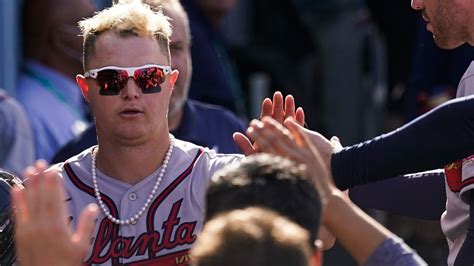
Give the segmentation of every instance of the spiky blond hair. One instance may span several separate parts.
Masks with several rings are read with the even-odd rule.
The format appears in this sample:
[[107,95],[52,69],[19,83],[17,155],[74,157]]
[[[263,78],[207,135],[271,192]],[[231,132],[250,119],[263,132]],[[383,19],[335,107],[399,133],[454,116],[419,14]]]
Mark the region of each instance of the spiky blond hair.
[[148,5],[154,10],[157,11],[165,9],[163,12],[166,13],[166,9],[172,10],[173,11],[184,20],[186,33],[188,40],[191,40],[188,15],[179,0],[114,0],[114,3],[121,3],[123,4],[130,3],[138,1]]
[[97,39],[102,33],[111,31],[122,37],[134,36],[145,37],[152,37],[156,38],[161,48],[167,53],[168,63],[170,63],[169,40],[172,33],[172,29],[167,17],[163,15],[161,10],[154,10],[148,5],[144,4],[139,1],[131,1],[128,3],[122,3],[114,4],[113,6],[95,14],[93,17],[85,19],[79,22],[79,26],[82,32],[84,39],[84,69],[88,64],[88,60],[95,52],[95,43]]

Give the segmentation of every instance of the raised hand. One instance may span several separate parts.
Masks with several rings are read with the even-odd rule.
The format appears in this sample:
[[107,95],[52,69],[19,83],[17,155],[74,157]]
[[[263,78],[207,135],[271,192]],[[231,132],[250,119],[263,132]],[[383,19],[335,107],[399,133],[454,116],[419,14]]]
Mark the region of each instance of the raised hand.
[[303,126],[305,122],[305,115],[303,109],[300,107],[296,108],[294,97],[291,95],[287,95],[284,100],[281,92],[278,91],[273,94],[273,101],[267,97],[262,103],[260,118],[261,119],[266,116],[271,117],[277,121],[282,124],[286,118],[293,117],[299,124]]
[[[285,119],[291,117],[295,119],[299,125],[303,126],[305,123],[305,115],[303,109],[300,107],[296,108],[295,101],[292,95],[288,95],[284,98],[281,92],[278,91],[273,94],[273,100],[266,98],[262,103],[260,118],[261,120],[265,117],[271,117],[283,125]],[[248,137],[243,134],[239,133],[235,133],[233,136],[235,142],[246,156],[258,152],[258,147],[252,144]]]
[[87,206],[81,214],[78,223],[77,232],[73,232],[69,229],[65,202],[64,204],[65,194],[62,182],[58,173],[52,170],[46,170],[47,164],[43,161],[38,161],[35,165],[27,168],[24,173],[26,180],[26,189],[12,188],[12,203],[16,210],[14,215],[15,229],[15,237],[17,256],[22,266],[43,265],[82,265],[85,256],[90,246],[92,233],[98,214],[98,207],[94,204]]
[[[330,174],[330,156],[341,147],[337,139],[328,140],[318,133],[313,131],[308,130],[302,127],[292,118],[285,120],[284,126],[272,118],[264,117],[261,121],[253,120],[247,130],[247,134],[250,138],[259,148],[261,152],[267,152],[290,158],[295,161],[301,163],[306,164],[313,179],[318,186],[324,201],[326,193],[331,193],[335,189]],[[327,158],[320,155],[322,150]],[[316,148],[315,142],[321,148]]]

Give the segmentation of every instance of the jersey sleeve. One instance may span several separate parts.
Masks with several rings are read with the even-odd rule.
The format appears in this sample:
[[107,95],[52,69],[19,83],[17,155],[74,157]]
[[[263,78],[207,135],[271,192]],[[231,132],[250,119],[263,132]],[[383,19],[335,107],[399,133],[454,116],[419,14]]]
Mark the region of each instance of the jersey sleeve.
[[200,156],[197,160],[196,165],[196,172],[197,176],[193,179],[192,183],[193,191],[192,189],[193,195],[197,200],[199,207],[204,208],[205,204],[205,197],[207,190],[208,186],[213,175],[218,171],[229,165],[239,162],[243,157],[242,155],[232,154],[221,154],[217,153],[213,150],[208,149],[204,149],[203,153]]
[[[444,171],[440,169],[438,170],[400,176],[363,185],[355,186],[349,190],[349,195],[352,201],[362,208],[368,208],[386,211],[393,214],[401,215],[419,219],[432,220],[438,221],[446,208],[446,197],[444,181]],[[422,195],[419,191],[423,191]]]
[[468,192],[473,189],[474,189],[474,155],[467,158],[462,161],[462,177],[460,187],[460,196],[462,200],[469,204],[470,200],[469,199],[469,194]]
[[380,136],[368,141],[345,148],[341,151],[332,155],[331,162],[331,167],[334,180],[338,188],[344,190],[351,187],[404,174],[439,168],[451,162],[464,158],[474,153],[474,97],[466,97],[450,101],[394,131]]

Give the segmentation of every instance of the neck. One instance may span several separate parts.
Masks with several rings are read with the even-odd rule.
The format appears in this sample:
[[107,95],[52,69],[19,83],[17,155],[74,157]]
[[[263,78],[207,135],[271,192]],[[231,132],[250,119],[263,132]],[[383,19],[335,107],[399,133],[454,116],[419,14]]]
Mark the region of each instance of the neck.
[[135,184],[139,182],[156,170],[162,164],[169,147],[170,139],[167,131],[163,136],[158,137],[152,143],[148,142],[142,145],[131,146],[119,145],[106,141],[100,142],[99,149],[96,156],[96,167],[103,173],[118,180],[131,184]]
[[185,108],[181,107],[175,112],[171,113],[169,113],[168,118],[168,123],[170,131],[173,131],[177,129],[181,124],[183,116],[184,111],[182,110]]

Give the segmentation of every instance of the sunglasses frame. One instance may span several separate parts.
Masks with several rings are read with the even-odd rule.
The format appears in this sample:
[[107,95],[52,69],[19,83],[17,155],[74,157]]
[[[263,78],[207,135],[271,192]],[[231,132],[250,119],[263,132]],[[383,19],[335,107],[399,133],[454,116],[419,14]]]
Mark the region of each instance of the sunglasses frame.
[[99,72],[103,70],[119,70],[126,71],[128,75],[128,78],[132,77],[133,79],[135,71],[140,69],[152,67],[156,67],[162,69],[165,75],[165,76],[171,73],[172,70],[170,66],[165,66],[154,64],[147,64],[142,66],[134,67],[126,67],[110,66],[106,66],[101,68],[89,70],[84,73],[84,77],[96,79]]
[[[110,66],[106,66],[101,68],[89,70],[84,73],[84,78],[91,78],[97,80],[98,75],[100,71],[108,70],[127,71],[127,79],[131,78],[135,80],[134,77],[135,71],[142,69],[151,68],[158,68],[162,70],[165,77],[172,72],[171,66],[165,66],[154,64],[147,64],[142,66],[134,67],[126,67]],[[100,94],[103,95],[118,95],[119,91],[124,88],[120,88],[117,92],[105,92],[101,87]],[[162,91],[159,85],[155,90],[147,91],[142,90],[143,93],[153,93]]]

